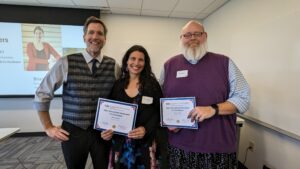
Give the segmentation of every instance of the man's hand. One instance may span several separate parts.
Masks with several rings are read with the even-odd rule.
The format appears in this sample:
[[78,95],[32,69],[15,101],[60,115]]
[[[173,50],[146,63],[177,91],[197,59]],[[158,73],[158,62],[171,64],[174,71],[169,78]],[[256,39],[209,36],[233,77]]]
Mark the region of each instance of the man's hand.
[[191,122],[194,122],[196,120],[200,122],[204,121],[203,120],[211,118],[215,114],[215,110],[210,106],[198,106],[196,107],[192,110],[191,111],[188,116],[188,118],[191,118]]
[[59,126],[50,126],[52,127],[47,127],[49,128],[45,129],[46,134],[50,137],[58,141],[65,141],[69,140],[69,133],[63,129]]

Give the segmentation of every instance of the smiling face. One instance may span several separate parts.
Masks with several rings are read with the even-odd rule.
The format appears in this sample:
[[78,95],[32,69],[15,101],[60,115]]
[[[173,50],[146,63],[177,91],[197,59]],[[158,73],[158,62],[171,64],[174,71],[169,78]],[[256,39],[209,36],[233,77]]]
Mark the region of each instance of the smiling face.
[[136,75],[134,76],[141,75],[139,74],[143,71],[145,64],[145,57],[143,53],[139,51],[136,51],[132,52],[129,56],[129,57],[127,61],[127,68],[130,75]]
[[101,50],[105,44],[106,40],[105,33],[104,35],[104,30],[103,26],[99,23],[90,23],[87,28],[87,30],[84,36],[84,41],[86,44],[86,49],[89,54],[94,57],[96,57],[100,54]]
[[207,34],[204,30],[204,28],[201,23],[195,21],[191,21],[185,25],[182,30],[180,38],[181,42],[180,44],[182,49],[182,52],[184,56],[190,63],[194,64],[198,62],[207,52]]
[[204,32],[204,27],[194,22],[190,22],[192,23],[188,23],[182,30],[181,37],[180,35],[181,41],[184,47],[188,48],[192,48],[193,49],[198,47],[205,42],[207,37],[206,32]]

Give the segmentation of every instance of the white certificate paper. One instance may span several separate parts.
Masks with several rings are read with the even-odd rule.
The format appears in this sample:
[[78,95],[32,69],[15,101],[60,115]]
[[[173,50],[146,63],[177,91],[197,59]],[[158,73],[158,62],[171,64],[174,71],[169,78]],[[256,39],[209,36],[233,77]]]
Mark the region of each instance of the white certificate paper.
[[191,118],[188,118],[188,115],[190,112],[195,106],[195,97],[180,97],[176,98],[161,98],[160,101],[161,124],[161,126],[166,127],[187,128],[194,129],[198,129],[198,125],[197,121],[191,122]]
[[113,130],[115,134],[126,135],[134,128],[138,105],[129,103],[112,100],[100,98],[98,100],[98,104],[97,108],[96,117],[94,125],[94,129],[98,130],[102,130],[111,129]]

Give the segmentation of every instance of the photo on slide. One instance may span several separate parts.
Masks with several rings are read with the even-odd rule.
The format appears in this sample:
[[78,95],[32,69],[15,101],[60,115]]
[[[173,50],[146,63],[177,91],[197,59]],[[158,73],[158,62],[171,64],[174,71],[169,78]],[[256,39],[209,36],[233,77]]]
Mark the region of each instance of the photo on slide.
[[61,38],[61,26],[57,25],[37,24],[22,24],[22,38],[24,58],[24,69],[28,71],[48,71],[62,55]]

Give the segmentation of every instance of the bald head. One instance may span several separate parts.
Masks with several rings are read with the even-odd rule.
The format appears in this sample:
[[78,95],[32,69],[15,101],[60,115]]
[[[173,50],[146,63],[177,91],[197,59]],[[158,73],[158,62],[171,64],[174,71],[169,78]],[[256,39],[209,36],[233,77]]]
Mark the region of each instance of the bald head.
[[197,31],[204,32],[205,32],[204,27],[201,22],[194,20],[192,20],[188,22],[182,29],[182,33],[183,35],[185,31],[186,33],[186,30],[190,29],[191,27],[195,27],[194,28],[199,30]]

